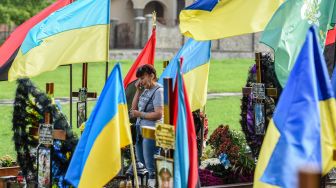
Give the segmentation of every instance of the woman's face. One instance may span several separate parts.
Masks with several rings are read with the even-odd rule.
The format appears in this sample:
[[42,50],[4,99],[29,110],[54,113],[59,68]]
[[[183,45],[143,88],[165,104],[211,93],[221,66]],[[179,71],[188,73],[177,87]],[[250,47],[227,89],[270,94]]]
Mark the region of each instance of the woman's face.
[[152,74],[148,74],[146,73],[138,79],[140,79],[140,85],[144,87],[146,89],[150,89],[150,88],[154,83],[154,75]]

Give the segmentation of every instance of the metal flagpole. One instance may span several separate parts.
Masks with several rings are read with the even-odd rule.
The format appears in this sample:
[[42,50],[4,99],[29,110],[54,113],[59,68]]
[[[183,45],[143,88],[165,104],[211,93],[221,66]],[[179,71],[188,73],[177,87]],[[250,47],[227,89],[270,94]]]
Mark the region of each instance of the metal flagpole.
[[107,60],[105,68],[106,69],[105,74],[105,81],[106,83],[108,76],[108,71],[109,67],[108,63],[109,63]]
[[206,115],[205,110],[206,112],[206,108],[204,105],[203,110],[203,118],[202,123],[203,125],[201,127],[201,141],[200,154],[200,158],[202,157],[203,151],[203,146],[204,140],[203,142],[204,138],[204,127]]
[[68,65],[70,66],[70,71],[69,69],[70,73],[70,126],[72,129],[72,80],[73,82],[72,73],[72,64]]
[[136,188],[139,188],[139,184],[137,172],[136,162],[135,157],[134,150],[133,146],[134,148],[133,141],[130,146],[131,156],[132,159],[133,173],[135,181],[135,184]]
[[107,45],[106,48],[107,46],[106,51],[106,59],[105,74],[105,82],[107,81],[108,75],[108,71],[109,55],[109,46],[110,30],[110,26],[111,22],[110,20],[110,16],[108,16],[109,21],[107,29],[107,37],[106,41],[107,39],[106,44]]
[[[70,71],[69,69],[70,73],[70,126],[72,129],[72,64],[68,65],[70,66]],[[76,0],[70,0],[70,3],[72,3]]]

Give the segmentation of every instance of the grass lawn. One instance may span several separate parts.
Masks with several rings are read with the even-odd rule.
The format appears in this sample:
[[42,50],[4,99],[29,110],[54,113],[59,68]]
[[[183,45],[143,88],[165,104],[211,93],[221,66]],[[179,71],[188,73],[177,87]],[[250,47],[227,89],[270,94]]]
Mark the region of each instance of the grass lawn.
[[[253,60],[247,59],[228,59],[230,60],[214,61],[216,60],[211,61],[210,70],[208,92],[240,92],[246,81],[248,68],[253,64]],[[69,66],[62,66],[53,71],[44,73],[31,79],[40,88],[44,90],[45,88],[45,83],[52,82],[55,84],[55,97],[69,97]],[[105,63],[90,63],[88,71],[88,85],[89,91],[95,91],[99,94],[101,92],[105,79]],[[15,94],[16,84],[15,82],[0,82],[0,99],[13,99]],[[73,65],[73,91],[77,91],[81,86],[81,74],[82,64]],[[120,61],[122,69],[123,76],[125,76],[129,69],[132,63],[128,60]],[[157,61],[155,63],[158,75],[161,75],[162,71],[162,61]],[[116,62],[114,61],[109,63],[110,72]]]
[[12,130],[12,125],[11,123],[12,119],[12,115],[13,107],[11,106],[0,106],[0,111],[1,115],[0,122],[0,157],[1,157],[8,154],[9,155],[13,157],[17,155],[16,154],[14,147],[14,143],[12,140],[13,133]]
[[248,70],[252,65],[255,61],[251,59],[225,59],[227,60],[217,61],[211,61],[210,67],[210,71],[208,87],[208,92],[241,92],[246,83]]
[[[240,97],[224,97],[226,98],[214,99],[209,99],[206,106],[206,111],[209,121],[209,132],[208,136],[210,136],[213,131],[221,124],[228,124],[232,128],[237,130],[241,130],[239,122],[240,118],[239,113],[240,115]],[[14,156],[16,155],[14,149],[14,144],[12,138],[13,132],[11,131],[12,125],[11,123],[13,107],[9,105],[4,106],[0,106],[1,117],[0,120],[0,136],[1,140],[0,145],[0,157],[7,154]],[[79,130],[76,126],[76,114],[74,109],[73,116],[73,130],[79,135]],[[69,110],[70,104],[62,104],[62,110],[69,118]],[[91,113],[95,103],[91,101],[92,102],[88,102],[88,113]]]
[[[211,61],[209,81],[209,92],[240,92],[246,81],[248,68],[253,64],[253,60],[245,59],[230,59],[232,60],[215,61]],[[208,100],[206,110],[209,120],[209,136],[218,125],[223,124],[228,124],[232,129],[240,130],[239,118],[240,108],[240,97],[224,97],[226,98]],[[45,83],[50,82],[55,82],[55,97],[69,97],[69,66],[63,66],[58,68],[54,71],[45,73],[33,78],[33,82],[42,90],[45,90]],[[13,156],[15,156],[14,147],[12,140],[11,124],[13,107],[8,105],[0,105],[0,157],[6,154]],[[101,92],[105,79],[105,63],[90,63],[88,73],[88,85],[89,91],[95,91],[99,94]],[[0,99],[13,99],[14,97],[16,86],[15,82],[0,82]],[[81,86],[81,70],[82,64],[73,65],[73,91],[77,91]],[[131,61],[121,61],[123,77],[125,76],[131,65]],[[76,128],[76,106],[74,102],[73,109],[73,119],[74,131],[78,133],[80,131]],[[161,61],[156,61],[156,68],[159,76],[162,72],[162,65]],[[62,104],[63,111],[69,118],[69,104]],[[95,102],[89,102],[88,109],[88,113],[92,112]],[[110,62],[109,65],[110,71],[115,63],[115,62]]]
[[216,99],[210,99],[207,101],[206,108],[206,113],[208,118],[209,128],[209,137],[213,131],[221,124],[228,125],[233,129],[237,130],[241,130],[240,122],[240,101],[241,97],[233,96],[231,97],[227,97]]

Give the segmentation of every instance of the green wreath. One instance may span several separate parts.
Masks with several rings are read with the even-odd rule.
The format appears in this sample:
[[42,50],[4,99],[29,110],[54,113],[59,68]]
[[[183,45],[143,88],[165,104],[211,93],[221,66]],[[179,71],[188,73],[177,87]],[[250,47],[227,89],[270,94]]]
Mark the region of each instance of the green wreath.
[[13,139],[15,143],[15,149],[17,153],[17,160],[22,170],[22,174],[28,183],[37,181],[36,150],[38,142],[37,138],[29,134],[29,128],[37,128],[39,123],[43,123],[43,114],[48,111],[52,116],[54,127],[54,129],[66,130],[66,140],[62,141],[56,140],[53,145],[51,158],[52,162],[52,179],[54,186],[55,184],[62,188],[65,184],[64,177],[72,155],[78,141],[78,139],[71,129],[64,114],[53,104],[51,99],[46,94],[35,87],[29,79],[21,79],[17,81],[18,86],[17,87],[14,105],[13,118],[12,122],[14,134]]

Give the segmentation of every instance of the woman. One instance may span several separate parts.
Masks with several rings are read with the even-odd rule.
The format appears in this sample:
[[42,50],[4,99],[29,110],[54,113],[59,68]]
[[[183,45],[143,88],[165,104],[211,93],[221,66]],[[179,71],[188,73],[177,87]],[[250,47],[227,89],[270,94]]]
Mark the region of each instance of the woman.
[[155,140],[148,139],[142,138],[141,133],[141,126],[152,126],[154,127],[156,123],[163,123],[163,88],[157,81],[156,71],[153,66],[149,65],[144,65],[139,67],[137,71],[136,76],[138,80],[135,85],[136,87],[136,92],[132,103],[132,107],[130,115],[137,118],[136,124],[137,136],[137,140],[135,145],[136,149],[136,153],[138,161],[142,162],[145,166],[149,172],[150,179],[155,179],[155,167],[154,154],[158,154],[158,149],[155,145]]

